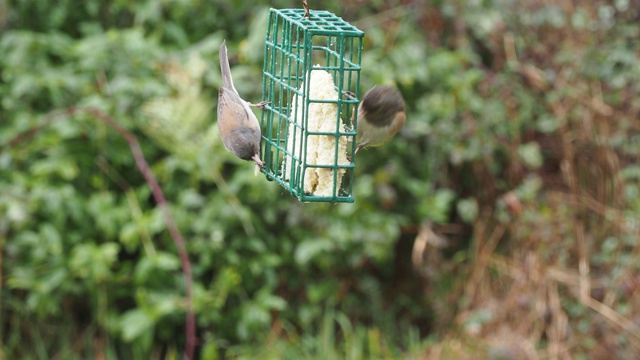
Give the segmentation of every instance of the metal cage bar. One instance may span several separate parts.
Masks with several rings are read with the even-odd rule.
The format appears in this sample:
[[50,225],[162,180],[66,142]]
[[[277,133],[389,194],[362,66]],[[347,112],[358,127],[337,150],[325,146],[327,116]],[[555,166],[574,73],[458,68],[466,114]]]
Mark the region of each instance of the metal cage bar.
[[[263,140],[262,157],[266,163],[262,171],[268,179],[276,181],[302,202],[353,202],[352,189],[355,165],[353,159],[340,162],[339,158],[344,159],[340,144],[345,144],[351,155],[355,146],[361,63],[363,32],[330,12],[310,10],[311,18],[306,18],[304,9],[270,9],[265,43],[262,88],[263,100],[269,102],[262,113]],[[309,130],[309,111],[313,104],[332,104],[336,111],[335,128],[328,130]],[[332,76],[336,99],[312,99],[311,73],[322,69]],[[315,163],[309,157],[309,144],[314,141],[329,144],[333,141],[333,163]],[[333,189],[311,192],[308,187],[310,175],[332,172],[331,183]]]

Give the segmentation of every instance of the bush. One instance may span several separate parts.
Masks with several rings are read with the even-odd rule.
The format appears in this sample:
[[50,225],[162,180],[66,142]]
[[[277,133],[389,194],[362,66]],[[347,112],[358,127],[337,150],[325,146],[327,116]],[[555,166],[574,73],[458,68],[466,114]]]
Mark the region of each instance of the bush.
[[180,259],[165,218],[125,139],[103,120],[108,116],[134,135],[165,196],[171,215],[185,239],[193,273],[193,304],[196,314],[199,358],[322,358],[329,356],[394,358],[418,353],[426,358],[521,357],[596,357],[602,353],[631,358],[640,343],[635,334],[638,193],[637,100],[640,68],[637,57],[638,11],[630,2],[544,5],[534,1],[506,5],[502,2],[440,3],[373,2],[365,7],[350,1],[328,8],[366,31],[362,88],[378,83],[395,83],[407,99],[407,126],[388,145],[360,153],[354,184],[355,204],[301,204],[223,149],[214,121],[216,91],[221,82],[217,61],[217,47],[226,37],[237,87],[246,99],[258,99],[266,7],[250,2],[219,3],[181,2],[103,2],[95,0],[83,4],[36,2],[12,3],[0,11],[0,120],[0,204],[2,353],[9,358],[151,358],[181,356],[185,343],[185,286]]

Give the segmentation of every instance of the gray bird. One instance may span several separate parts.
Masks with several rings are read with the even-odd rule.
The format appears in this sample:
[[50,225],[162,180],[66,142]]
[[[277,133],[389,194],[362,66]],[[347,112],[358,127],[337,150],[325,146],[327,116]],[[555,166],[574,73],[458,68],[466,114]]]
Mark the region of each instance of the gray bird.
[[257,104],[252,104],[243,100],[239,95],[233,84],[227,53],[226,43],[224,40],[219,49],[220,66],[223,79],[223,84],[219,91],[218,97],[217,120],[220,136],[226,149],[237,156],[241,159],[249,161],[254,161],[260,167],[265,166],[260,157],[260,151],[261,131],[259,123],[254,113],[251,111],[250,106],[262,107],[268,103],[264,102]]
[[366,93],[361,101],[358,114],[357,134],[356,137],[357,146],[354,152],[354,156],[362,147],[375,147],[383,145],[389,141],[403,126],[406,120],[405,105],[402,95],[396,88],[388,86],[375,86]]

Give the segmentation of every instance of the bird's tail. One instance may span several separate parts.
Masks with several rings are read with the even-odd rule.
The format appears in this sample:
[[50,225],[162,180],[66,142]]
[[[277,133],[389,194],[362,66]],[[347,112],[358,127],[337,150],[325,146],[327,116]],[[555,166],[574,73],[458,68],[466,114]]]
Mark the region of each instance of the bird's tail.
[[237,92],[233,84],[233,80],[232,80],[228,57],[227,52],[226,41],[223,41],[220,47],[219,52],[220,64],[221,72],[223,80],[223,87],[230,89],[237,93]]

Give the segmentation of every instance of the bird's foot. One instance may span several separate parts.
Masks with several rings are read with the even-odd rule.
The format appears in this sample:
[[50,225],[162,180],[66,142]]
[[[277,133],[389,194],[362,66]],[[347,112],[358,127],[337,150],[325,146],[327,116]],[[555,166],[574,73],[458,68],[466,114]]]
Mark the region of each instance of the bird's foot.
[[355,156],[361,149],[366,147],[366,144],[361,144],[359,145],[355,148],[355,149],[353,153],[353,156]]
[[353,91],[345,90],[343,92],[347,97],[351,97],[351,98],[355,99],[355,97],[356,97],[354,92]]
[[263,101],[257,104],[249,103],[249,105],[253,107],[257,107],[262,109],[263,107],[271,103],[268,101]]
[[359,150],[365,146],[363,145],[358,145],[351,156],[347,156],[347,160],[350,162],[352,162],[353,157],[355,157]]
[[255,154],[252,158],[253,161],[255,161],[256,165],[261,168],[265,167],[265,165],[260,158],[259,154]]

